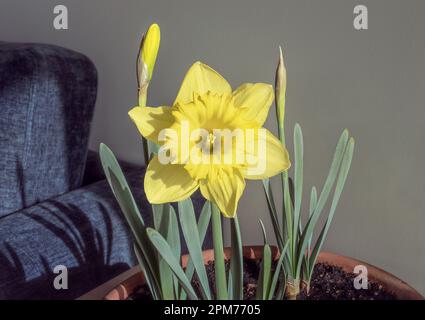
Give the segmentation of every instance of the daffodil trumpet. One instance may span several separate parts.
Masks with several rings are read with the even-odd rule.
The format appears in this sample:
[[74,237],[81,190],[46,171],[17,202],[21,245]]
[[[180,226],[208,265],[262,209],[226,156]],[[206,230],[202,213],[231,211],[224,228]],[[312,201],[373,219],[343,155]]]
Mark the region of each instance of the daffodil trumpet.
[[[159,145],[161,153],[153,157],[147,168],[144,184],[147,197],[151,203],[156,204],[180,201],[187,198],[198,189],[206,199],[216,204],[225,217],[235,217],[238,202],[245,188],[245,179],[262,179],[273,176],[289,168],[290,164],[288,153],[277,138],[263,126],[274,98],[272,86],[262,83],[247,83],[232,91],[231,86],[222,76],[210,67],[197,61],[188,71],[172,107],[163,106],[154,108],[137,106],[128,113],[143,136]],[[217,145],[222,145],[218,152],[209,152]],[[195,158],[204,160],[194,162]],[[167,156],[169,161],[163,161]]]

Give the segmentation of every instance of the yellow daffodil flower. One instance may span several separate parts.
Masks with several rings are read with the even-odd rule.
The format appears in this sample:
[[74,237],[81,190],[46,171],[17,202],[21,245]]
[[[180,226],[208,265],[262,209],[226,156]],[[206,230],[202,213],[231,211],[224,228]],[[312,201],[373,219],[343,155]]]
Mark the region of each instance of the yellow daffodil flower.
[[[186,74],[174,104],[170,107],[136,107],[129,111],[129,115],[143,136],[161,146],[160,151],[151,160],[146,171],[144,183],[147,199],[154,204],[180,201],[190,196],[199,188],[203,196],[217,205],[225,217],[235,217],[238,202],[245,188],[245,179],[262,179],[273,176],[290,168],[290,163],[287,151],[276,137],[266,129],[262,128],[274,98],[272,86],[261,83],[245,83],[232,92],[231,86],[221,75],[205,64],[196,62]],[[236,142],[219,149],[211,155],[209,151],[222,144],[223,138],[216,129],[232,131],[231,141]],[[189,133],[190,138],[186,145],[184,141],[185,132]],[[191,161],[199,156],[208,162]],[[161,160],[171,154],[169,163],[165,163]],[[235,154],[242,154],[240,161],[236,161]],[[226,155],[231,155],[231,161],[222,161],[226,159]],[[192,134],[201,128],[203,133]],[[243,139],[238,140],[242,135]]]

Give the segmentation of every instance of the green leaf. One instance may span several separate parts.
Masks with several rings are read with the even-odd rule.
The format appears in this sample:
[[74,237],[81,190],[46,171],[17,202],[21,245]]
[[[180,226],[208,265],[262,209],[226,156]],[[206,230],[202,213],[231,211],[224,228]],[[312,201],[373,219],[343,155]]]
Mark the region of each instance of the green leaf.
[[[198,230],[199,236],[201,243],[203,243],[206,235],[211,218],[211,204],[209,201],[205,201],[205,202],[198,220]],[[192,279],[195,269],[192,261],[189,256],[186,268],[186,272],[185,273],[187,278],[190,280]],[[186,294],[183,290],[180,296],[181,301],[186,299]]]
[[228,290],[232,293],[228,295],[234,300],[243,300],[243,259],[242,242],[239,223],[237,215],[232,219],[230,219],[231,233],[231,256],[230,267],[229,286]]
[[329,172],[328,176],[326,180],[322,191],[317,202],[314,212],[309,219],[305,227],[301,238],[299,247],[297,255],[298,255],[296,270],[294,279],[298,279],[300,272],[304,254],[310,238],[321,213],[327,201],[330,192],[335,182],[342,160],[343,155],[347,145],[348,139],[348,131],[344,130],[338,142],[332,163]]
[[163,300],[173,300],[175,299],[174,294],[174,285],[173,274],[166,261],[165,260],[160,258],[159,260],[160,280]]
[[282,268],[283,272],[283,278],[281,278],[279,282],[279,286],[277,292],[276,297],[275,299],[280,301],[281,299],[282,301],[285,295],[287,279],[286,275],[285,270],[286,269]]
[[190,256],[193,263],[201,285],[201,290],[204,298],[210,300],[211,296],[208,278],[205,267],[203,258],[201,242],[199,236],[196,219],[192,202],[189,198],[178,203],[180,222],[182,229],[183,234],[187,245]]
[[[305,255],[303,256],[302,271],[302,278],[306,281],[310,281],[307,279],[311,279],[312,274],[312,270],[310,268],[310,260],[312,248],[311,250],[311,244],[313,236],[313,231],[308,239],[307,249]],[[317,204],[317,193],[316,188],[314,185],[311,190],[310,199],[309,215],[308,218],[310,219],[314,212],[315,208]]]
[[170,208],[169,204],[152,204],[151,207],[152,207],[153,215],[154,228],[161,233],[162,236],[166,238],[167,236],[168,228],[169,214]]
[[264,189],[266,196],[269,212],[274,232],[279,248],[281,251],[283,248],[283,240],[284,236],[281,231],[281,228],[279,223],[277,211],[276,209],[270,182],[270,179],[267,178],[262,180]]
[[212,228],[213,242],[215,262],[215,279],[217,299],[220,300],[228,300],[227,290],[225,265],[224,256],[223,241],[221,221],[221,215],[220,211],[216,205],[212,203]]
[[159,276],[159,269],[156,254],[147,238],[145,224],[126,180],[116,158],[111,150],[106,145],[102,144],[100,146],[100,155],[102,166],[113,193],[131,229],[137,244],[141,251],[146,262],[145,267],[152,280],[152,286],[158,295],[160,291]]
[[311,256],[310,269],[313,270],[315,262],[323,244],[325,238],[328,232],[330,226],[338,203],[344,187],[350,168],[352,160],[354,149],[354,140],[355,139],[351,138],[346,149],[342,162],[340,171],[335,189],[335,192],[333,197],[329,215],[316,243],[316,244]]
[[[313,214],[317,204],[317,191],[315,186],[313,186],[311,192],[310,201],[309,216],[308,215],[309,219]],[[308,254],[310,257],[311,249],[312,233],[310,237],[309,236],[308,247]]]
[[[170,204],[170,225],[171,223],[170,229],[168,235],[167,241],[170,245],[171,249],[172,249],[177,260],[180,261],[181,257],[181,244],[179,228],[178,222],[175,210],[174,209]],[[180,286],[178,280],[174,275],[173,277],[174,289],[174,293],[175,297],[179,297],[180,295]]]
[[292,238],[292,244],[293,252],[295,253],[297,249],[298,241],[298,229],[300,224],[301,204],[302,200],[303,180],[303,137],[301,128],[298,122],[295,126],[294,131],[295,171],[294,180],[294,199],[295,197],[294,206],[294,216]]
[[115,193],[117,200],[120,205],[121,209],[125,216],[134,236],[136,243],[141,250],[145,259],[148,272],[151,276],[152,280],[152,284],[156,292],[161,292],[161,298],[162,296],[161,286],[160,283],[159,263],[155,252],[147,238],[145,225],[143,225],[136,212],[137,208],[133,207],[129,200],[130,194],[128,189],[120,190],[120,186],[114,173],[115,172],[110,171],[111,179],[111,186]]
[[265,228],[263,223],[261,219],[258,219],[262,230],[264,243],[262,263],[261,264],[256,294],[256,299],[259,300],[259,299],[264,300],[269,296],[270,287],[271,283],[270,284],[271,262],[271,249],[267,242],[267,237]]
[[[131,190],[127,182],[120,166],[115,156],[111,150],[105,144],[101,143],[99,149],[100,157],[103,169],[108,182],[114,194],[116,191],[122,193],[128,190],[130,194],[120,197],[123,198],[129,197],[129,202],[128,206],[134,207],[135,212],[138,213],[137,219],[139,219],[144,226],[144,222],[142,217],[138,211],[137,205],[130,191]],[[114,190],[112,183],[111,172],[113,172],[118,183],[116,184],[121,188],[115,188],[118,190]]]
[[186,276],[177,259],[175,258],[172,250],[165,239],[161,235],[159,232],[151,228],[147,228],[147,234],[151,242],[155,247],[162,257],[167,263],[175,275],[178,279],[181,285],[188,295],[191,300],[197,300],[197,296],[192,286]]
[[[233,292],[234,292],[232,280],[232,276],[229,276],[228,279],[228,288],[227,286],[228,292],[228,297],[233,297]],[[230,274],[232,274],[232,271],[230,266],[229,273]],[[232,298],[232,300],[236,300],[234,299]]]
[[275,292],[278,281],[280,277],[281,272],[285,272],[282,266],[284,258],[286,254],[286,251],[289,246],[289,242],[287,242],[284,247],[282,251],[280,251],[280,256],[276,266],[276,268],[271,282],[270,289],[268,296],[268,300],[272,300]]
[[147,264],[144,256],[140,249],[138,248],[137,244],[133,244],[133,248],[137,259],[138,261],[146,282],[148,286],[154,300],[158,300],[161,296],[160,292],[156,292],[156,288],[153,284],[153,278],[151,274],[149,273],[149,269],[147,268]]
[[148,148],[150,149],[148,149],[150,153],[149,156],[150,158],[153,154],[157,154],[159,149],[159,146],[155,143],[149,140],[148,141]]
[[[309,266],[310,266],[311,248],[311,244],[313,236],[313,231],[308,239],[307,250],[307,252],[304,257],[303,266],[303,279],[307,280],[311,278],[312,272],[312,271]],[[317,191],[315,186],[313,186],[311,190],[310,199],[309,215],[308,218],[309,218],[313,215],[315,208],[317,204]]]
[[256,298],[258,300],[265,300],[268,298],[270,289],[270,284],[271,262],[271,249],[269,245],[265,243],[263,250],[263,257],[260,269],[259,278],[257,287]]
[[170,209],[170,228],[167,241],[170,245],[170,246],[173,250],[174,254],[177,259],[181,259],[181,242],[180,237],[179,226],[176,213],[174,209],[171,205],[169,205]]
[[[169,235],[171,232],[171,219],[170,212],[171,204],[152,204],[153,213],[153,217],[155,229],[166,239],[170,246],[173,246],[170,242]],[[159,257],[159,264],[160,282],[162,291],[162,295],[164,300],[174,300],[174,285],[173,274],[167,263]]]
[[287,238],[291,240],[289,250],[289,254],[287,254],[287,259],[285,259],[288,273],[293,274],[295,273],[295,260],[293,244],[292,240],[294,236],[292,230],[292,217],[293,207],[289,184],[289,178],[287,172],[282,173],[283,179],[283,196],[284,200],[283,211],[283,225],[282,223],[284,233],[286,229]]
[[142,137],[143,150],[145,165],[147,166],[150,160],[153,156],[153,155],[158,153],[159,147],[158,145],[150,140],[148,140],[144,137]]
[[258,220],[260,225],[263,237],[263,241],[265,245],[266,244],[268,243],[267,239],[267,235],[266,232],[265,227],[262,220],[259,218]]

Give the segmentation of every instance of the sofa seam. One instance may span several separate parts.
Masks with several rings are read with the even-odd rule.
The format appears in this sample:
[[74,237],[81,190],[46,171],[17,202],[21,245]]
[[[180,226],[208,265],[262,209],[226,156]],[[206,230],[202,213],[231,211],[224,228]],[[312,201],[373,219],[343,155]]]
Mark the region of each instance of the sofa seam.
[[27,51],[33,58],[33,64],[34,68],[33,73],[30,79],[31,83],[29,96],[29,101],[28,105],[29,109],[27,113],[27,126],[25,132],[25,140],[22,160],[23,164],[23,168],[27,169],[27,161],[32,135],[32,131],[34,115],[35,103],[35,99],[37,83],[34,78],[37,74],[39,68],[37,59],[38,55],[35,54],[31,48]]

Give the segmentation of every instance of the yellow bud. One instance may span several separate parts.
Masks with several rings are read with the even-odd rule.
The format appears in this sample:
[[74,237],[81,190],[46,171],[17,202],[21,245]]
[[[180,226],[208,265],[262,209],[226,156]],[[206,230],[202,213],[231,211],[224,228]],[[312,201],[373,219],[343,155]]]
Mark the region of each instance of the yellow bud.
[[160,44],[160,27],[156,24],[152,24],[144,36],[142,40],[140,51],[138,59],[138,74],[139,86],[141,87],[147,84],[151,80],[159,48]]
[[284,125],[285,109],[286,87],[287,79],[285,66],[282,51],[282,49],[279,45],[280,52],[278,66],[276,71],[275,86],[276,108],[278,119],[279,130],[283,132]]

